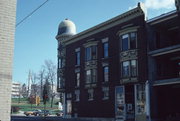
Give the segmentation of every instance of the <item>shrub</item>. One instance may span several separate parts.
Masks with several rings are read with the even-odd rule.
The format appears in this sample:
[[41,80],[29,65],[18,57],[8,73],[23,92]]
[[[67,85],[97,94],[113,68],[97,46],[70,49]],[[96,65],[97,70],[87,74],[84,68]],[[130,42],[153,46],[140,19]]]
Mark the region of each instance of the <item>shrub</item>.
[[12,113],[17,112],[21,109],[17,106],[11,106],[11,109]]

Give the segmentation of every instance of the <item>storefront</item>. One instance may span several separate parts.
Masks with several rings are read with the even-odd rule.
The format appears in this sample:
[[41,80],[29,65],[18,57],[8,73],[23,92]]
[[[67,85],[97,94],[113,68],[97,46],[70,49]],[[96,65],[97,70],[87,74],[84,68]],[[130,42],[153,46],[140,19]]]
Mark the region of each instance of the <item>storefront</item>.
[[155,117],[160,120],[169,121],[169,120],[178,121],[180,120],[180,96],[180,83],[172,84],[164,83],[159,84],[155,83],[153,88],[155,93],[156,93],[156,98],[153,99],[156,100],[154,106],[156,106],[152,112],[156,112],[156,113]]
[[134,120],[139,121],[145,121],[146,119],[146,100],[145,89],[145,85],[143,84],[137,84],[133,85],[129,85],[117,86],[115,89],[115,112],[116,120],[120,120],[125,121],[125,120],[134,121]]

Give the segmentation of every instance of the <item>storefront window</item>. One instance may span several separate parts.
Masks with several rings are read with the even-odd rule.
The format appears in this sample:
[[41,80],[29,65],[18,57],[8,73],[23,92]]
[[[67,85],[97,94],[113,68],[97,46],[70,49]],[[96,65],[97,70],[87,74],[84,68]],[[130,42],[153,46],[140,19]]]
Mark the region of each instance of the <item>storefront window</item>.
[[116,92],[115,106],[116,119],[118,119],[125,120],[126,118],[126,111],[125,96],[125,91],[124,86],[118,86],[117,88],[116,86],[115,94]]
[[144,114],[145,112],[146,99],[145,92],[145,85],[143,84],[138,84],[140,85],[136,85],[136,114]]

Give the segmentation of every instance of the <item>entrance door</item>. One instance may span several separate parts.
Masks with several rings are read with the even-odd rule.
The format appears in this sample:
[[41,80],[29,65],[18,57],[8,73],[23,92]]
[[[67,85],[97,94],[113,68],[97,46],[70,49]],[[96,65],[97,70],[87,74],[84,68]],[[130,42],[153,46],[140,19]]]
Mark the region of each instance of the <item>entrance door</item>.
[[134,85],[128,85],[126,86],[125,87],[125,96],[126,100],[125,98],[126,108],[126,119],[129,120],[134,120],[135,116],[135,104],[134,106],[135,102],[134,99],[135,101],[134,92]]

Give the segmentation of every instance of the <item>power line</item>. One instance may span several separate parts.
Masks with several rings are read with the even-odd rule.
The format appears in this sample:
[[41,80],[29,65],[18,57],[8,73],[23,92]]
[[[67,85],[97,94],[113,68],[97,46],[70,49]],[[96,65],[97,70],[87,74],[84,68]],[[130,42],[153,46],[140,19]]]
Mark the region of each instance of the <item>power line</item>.
[[16,27],[20,25],[22,23],[28,18],[32,15],[43,6],[50,0],[47,0],[44,2],[35,9],[21,20],[21,21],[16,24]]

